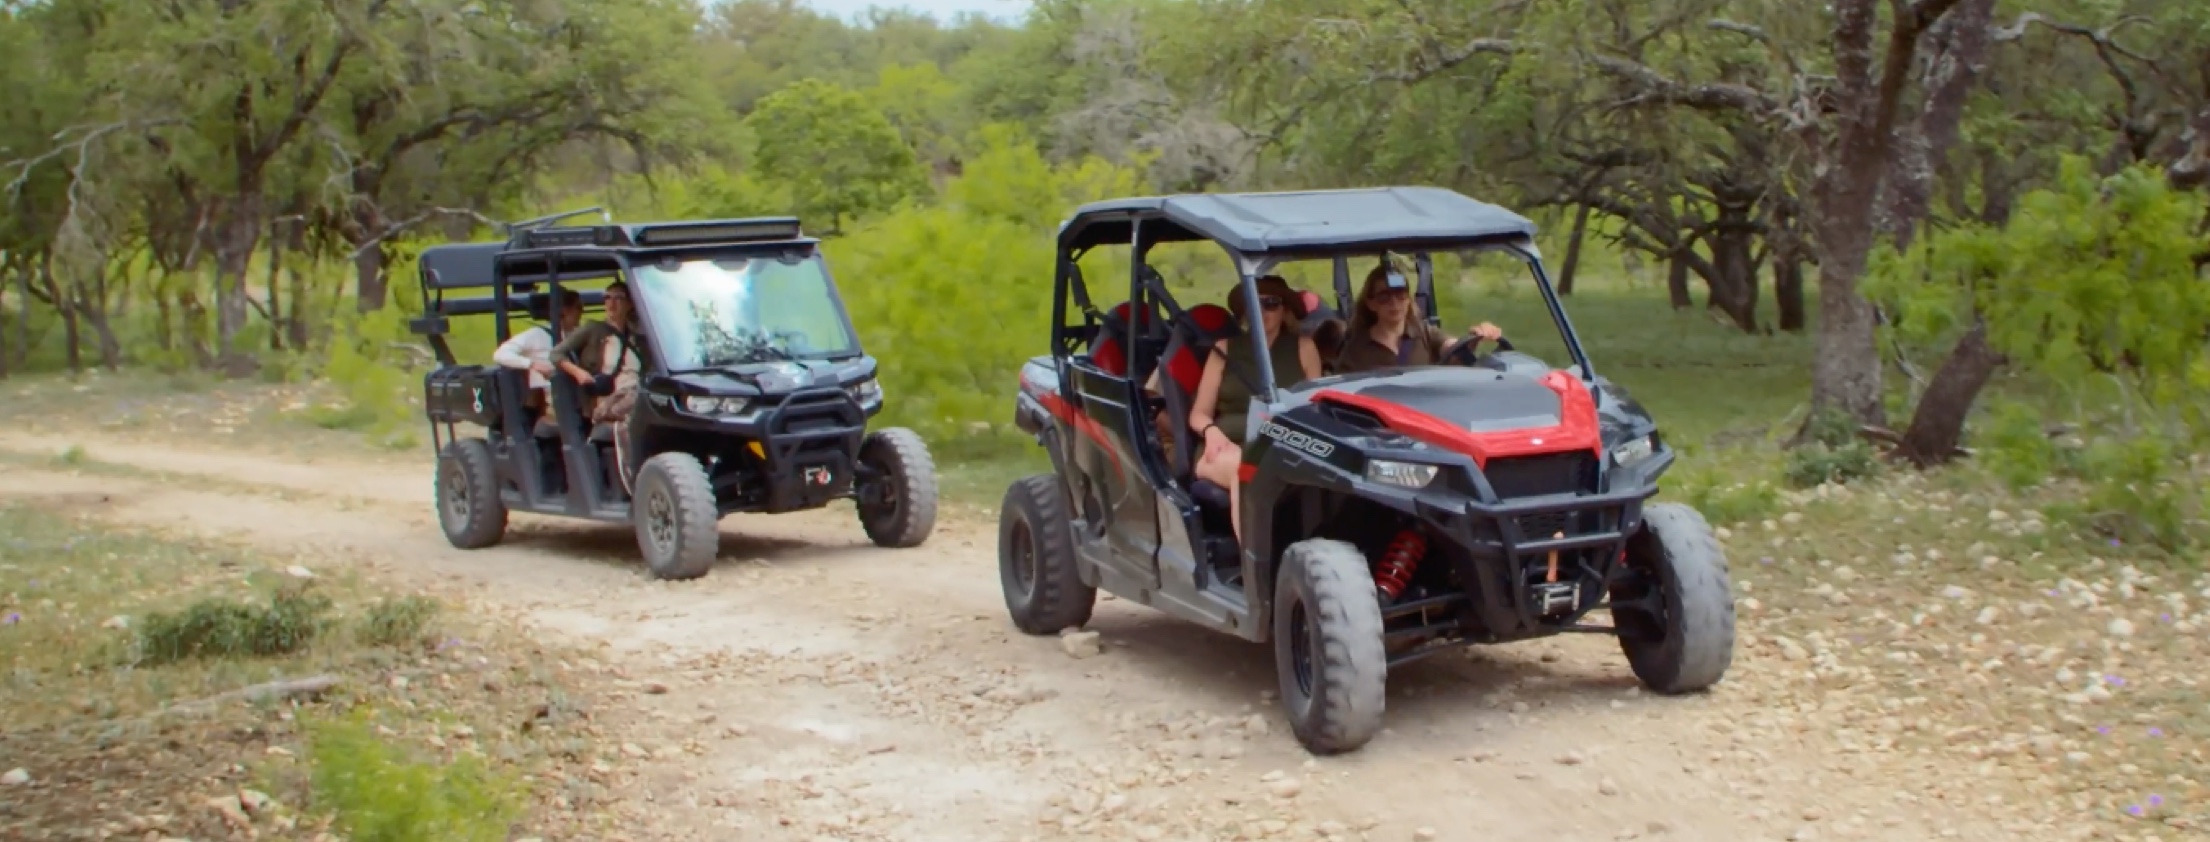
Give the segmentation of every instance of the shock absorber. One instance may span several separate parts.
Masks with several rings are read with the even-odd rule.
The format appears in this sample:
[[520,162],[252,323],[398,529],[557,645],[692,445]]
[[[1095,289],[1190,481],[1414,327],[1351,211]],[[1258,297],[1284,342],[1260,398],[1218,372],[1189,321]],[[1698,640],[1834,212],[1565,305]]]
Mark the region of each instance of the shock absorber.
[[1375,583],[1377,588],[1391,600],[1397,598],[1409,584],[1427,548],[1425,539],[1417,530],[1408,528],[1400,531],[1385,550],[1375,569]]

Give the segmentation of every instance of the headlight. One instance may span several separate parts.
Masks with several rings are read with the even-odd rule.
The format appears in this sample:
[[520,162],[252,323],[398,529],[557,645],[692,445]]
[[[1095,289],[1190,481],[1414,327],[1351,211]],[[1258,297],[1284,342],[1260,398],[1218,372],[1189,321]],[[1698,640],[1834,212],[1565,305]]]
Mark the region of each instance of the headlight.
[[1616,463],[1621,466],[1628,466],[1650,458],[1654,453],[1654,436],[1643,436],[1612,449],[1612,455]]
[[879,381],[872,379],[851,385],[846,388],[855,401],[864,405],[880,401],[883,393]]
[[734,416],[744,414],[749,407],[749,399],[741,397],[724,397],[689,395],[682,398],[683,409],[692,414],[703,416]]
[[1383,460],[1372,460],[1367,463],[1365,474],[1368,480],[1409,488],[1423,488],[1433,481],[1440,469],[1436,465]]

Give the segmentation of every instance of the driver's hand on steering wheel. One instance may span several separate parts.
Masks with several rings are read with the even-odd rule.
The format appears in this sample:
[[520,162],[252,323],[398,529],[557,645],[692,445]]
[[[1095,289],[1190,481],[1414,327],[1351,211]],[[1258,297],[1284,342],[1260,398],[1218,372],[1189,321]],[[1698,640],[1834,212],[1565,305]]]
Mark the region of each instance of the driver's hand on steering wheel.
[[1468,333],[1480,340],[1487,341],[1495,341],[1501,338],[1503,331],[1492,323],[1484,321],[1470,328]]

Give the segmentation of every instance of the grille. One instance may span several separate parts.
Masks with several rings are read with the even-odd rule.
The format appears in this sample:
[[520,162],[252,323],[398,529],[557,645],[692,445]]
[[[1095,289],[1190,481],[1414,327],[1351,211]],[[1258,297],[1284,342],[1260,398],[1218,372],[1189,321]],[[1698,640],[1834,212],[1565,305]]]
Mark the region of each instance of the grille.
[[1501,499],[1558,494],[1594,492],[1597,464],[1593,455],[1585,452],[1491,459],[1482,472]]
[[1582,531],[1579,527],[1577,513],[1565,512],[1518,516],[1515,520],[1525,540],[1538,540],[1547,539],[1558,533],[1563,533],[1568,537],[1576,536]]

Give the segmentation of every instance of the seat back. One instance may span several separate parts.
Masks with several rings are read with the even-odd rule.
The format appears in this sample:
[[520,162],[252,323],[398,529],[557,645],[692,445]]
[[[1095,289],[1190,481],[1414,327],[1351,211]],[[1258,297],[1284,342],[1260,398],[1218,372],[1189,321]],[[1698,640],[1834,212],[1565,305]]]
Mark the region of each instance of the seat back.
[[1166,453],[1169,468],[1179,477],[1187,477],[1194,468],[1195,440],[1188,428],[1188,420],[1204,368],[1216,342],[1233,334],[1235,324],[1230,310],[1215,304],[1203,304],[1187,311],[1183,318],[1174,321],[1164,354],[1166,359],[1159,385],[1169,423],[1174,434]]

